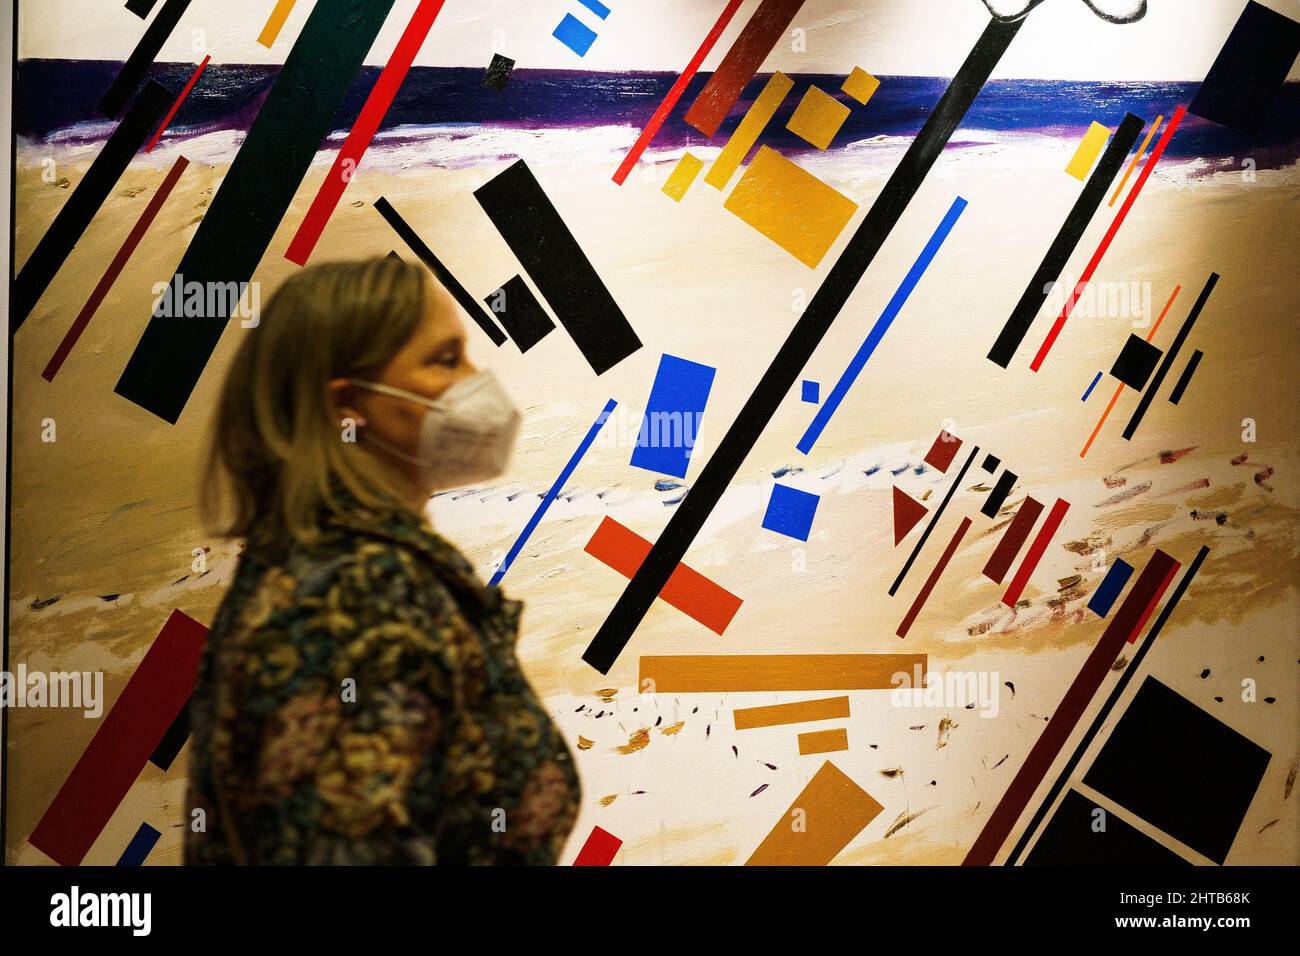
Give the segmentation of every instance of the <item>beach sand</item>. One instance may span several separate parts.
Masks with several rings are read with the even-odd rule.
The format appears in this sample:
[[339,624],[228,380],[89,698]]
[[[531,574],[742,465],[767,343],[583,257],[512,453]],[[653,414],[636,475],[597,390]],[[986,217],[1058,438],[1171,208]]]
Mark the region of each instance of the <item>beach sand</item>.
[[[1300,232],[1296,170],[1192,179],[1172,166],[1152,177],[1098,271],[1096,283],[1141,283],[1157,313],[1177,283],[1183,287],[1154,341],[1166,348],[1212,270],[1223,278],[1134,440],[1120,438],[1137,396],[1124,394],[1086,458],[1078,454],[1115,387],[1105,374],[1086,403],[1079,399],[1098,370],[1107,371],[1134,325],[1134,316],[1075,313],[1038,374],[1027,367],[1051,320],[1044,309],[1008,371],[985,355],[1081,187],[1062,172],[1073,144],[1030,142],[946,151],[802,373],[827,393],[957,194],[970,205],[809,457],[794,448],[815,410],[794,385],[685,559],[745,602],[723,637],[657,601],[608,676],[597,673],[580,656],[627,582],[582,549],[605,514],[654,541],[682,491],[655,492],[656,475],[628,464],[659,356],[668,352],[718,369],[685,484],[694,480],[861,218],[861,211],[816,269],[808,269],[722,208],[720,194],[700,180],[678,205],[660,193],[670,161],[615,187],[607,155],[529,163],[635,328],[645,347],[597,378],[560,327],[525,356],[470,329],[471,359],[496,371],[526,415],[513,467],[490,488],[435,498],[432,519],[489,576],[610,396],[620,406],[503,580],[504,591],[527,602],[519,658],[578,756],[584,808],[561,862],[570,863],[594,824],[622,838],[617,864],[742,864],[827,758],[885,807],[834,861],[838,865],[959,863],[1106,625],[1085,607],[1108,562],[1120,556],[1139,570],[1157,546],[1187,566],[1203,544],[1212,552],[1142,667],[1273,755],[1227,863],[1300,863],[1300,797],[1288,791],[1297,758],[1298,407],[1293,367],[1300,340],[1292,266]],[[179,422],[172,427],[112,392],[149,317],[153,285],[169,280],[223,170],[195,161],[53,383],[39,373],[178,151],[167,144],[126,174],[14,341],[10,663],[34,670],[103,670],[108,709],[174,607],[207,624],[231,578],[236,547],[202,531],[193,512],[200,446],[225,365],[247,330],[232,322]],[[830,694],[638,694],[641,654],[928,653],[930,670],[996,672],[998,711],[892,707],[888,691],[852,691],[847,752],[800,757],[796,734],[845,722],[735,731],[732,709]],[[313,261],[399,253],[414,259],[370,205],[385,195],[473,293],[482,297],[521,270],[471,195],[505,163],[453,170],[362,165],[325,233]],[[990,452],[1021,477],[1008,502],[1065,499],[1071,507],[1013,615],[981,571],[1001,533],[982,514],[977,461],[895,598],[886,592],[920,532],[893,546],[891,484],[934,507],[956,474],[914,471],[941,428]],[[51,862],[26,840],[99,725],[75,710],[9,710],[9,863]],[[163,831],[149,865],[180,862],[187,749],[166,774],[148,764],[84,861],[112,865],[143,821]],[[69,192],[41,180],[40,154],[19,153],[17,262],[23,262]],[[867,145],[809,160],[808,167],[867,208],[894,163]],[[822,496],[809,541],[800,542],[760,527],[775,470],[800,467],[781,481]],[[282,255],[325,170],[321,155],[257,271],[264,298],[294,268]],[[973,527],[905,640],[894,630],[964,514]],[[1114,214],[1103,205],[1066,271],[1076,277]],[[1166,399],[1192,347],[1206,355],[1179,406]],[[1183,748],[1197,762],[1196,743],[1171,726],[1152,746]],[[1168,847],[1172,839],[1080,788]],[[1059,580],[1078,574],[1081,594],[1057,603]],[[1088,538],[1104,544],[1104,559],[1062,547]],[[60,174],[77,183],[85,161],[60,155]],[[1097,503],[1148,482],[1150,490],[1110,506]],[[1192,520],[1192,509],[1227,512],[1226,523]],[[1175,463],[1159,464],[1160,451],[1195,447]],[[1244,679],[1258,683],[1258,702],[1241,700]],[[1109,489],[1101,479],[1122,469],[1125,486]],[[1256,421],[1256,441],[1242,442],[1245,418]],[[207,574],[192,564],[204,547]],[[41,440],[53,419],[58,441]]]

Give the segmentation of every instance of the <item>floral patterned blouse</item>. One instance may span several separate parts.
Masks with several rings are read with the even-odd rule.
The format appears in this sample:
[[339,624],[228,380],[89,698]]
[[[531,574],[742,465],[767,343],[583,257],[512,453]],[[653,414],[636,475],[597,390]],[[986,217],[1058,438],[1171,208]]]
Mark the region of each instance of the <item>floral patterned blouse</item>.
[[482,583],[467,560],[420,517],[379,519],[345,495],[346,514],[330,516],[322,540],[308,547],[263,526],[248,536],[236,576],[210,631],[189,710],[193,734],[184,845],[185,864],[554,864],[576,819],[580,793],[573,756],[520,670],[514,651],[523,604]]

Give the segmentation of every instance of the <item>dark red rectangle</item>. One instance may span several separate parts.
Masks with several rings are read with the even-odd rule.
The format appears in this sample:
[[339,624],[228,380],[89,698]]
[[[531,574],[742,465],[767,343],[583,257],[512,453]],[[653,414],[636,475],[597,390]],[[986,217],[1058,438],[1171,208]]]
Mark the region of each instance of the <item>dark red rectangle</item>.
[[971,524],[971,520],[968,516],[964,518],[945,551],[924,584],[896,632],[898,637],[906,637],[912,624],[927,600],[939,578],[945,569]]
[[938,435],[926,455],[924,461],[942,473],[945,473],[962,444],[962,440],[952,435],[945,430]]
[[1015,606],[1044,553],[1070,506],[1068,502],[1058,498],[1054,504],[1007,589],[1002,600],[1003,604],[1009,607]]
[[74,320],[42,372],[42,377],[47,381],[52,381],[107,294],[111,289],[189,163],[186,157],[182,156],[177,159],[101,278],[82,309]]
[[707,136],[713,136],[741,94],[746,84],[750,81],[803,5],[804,0],[763,0],[760,5],[685,115],[686,122]]
[[208,629],[179,610],[174,610],[28,840],[62,866],[78,866],[191,696]]
[[1015,559],[1042,511],[1043,505],[1031,497],[1026,497],[983,570],[984,575],[996,583],[1001,584],[1011,564]]
[[622,843],[621,839],[609,833],[598,826],[594,826],[592,831],[574,862],[573,866],[608,866],[612,861]]

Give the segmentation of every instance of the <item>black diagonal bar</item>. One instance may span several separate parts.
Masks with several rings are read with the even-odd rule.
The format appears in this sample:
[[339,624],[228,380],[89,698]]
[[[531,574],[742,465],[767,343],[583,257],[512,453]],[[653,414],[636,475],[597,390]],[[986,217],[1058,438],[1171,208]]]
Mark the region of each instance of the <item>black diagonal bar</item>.
[[20,271],[14,283],[11,332],[16,332],[27,318],[115,186],[132,159],[160,122],[173,97],[167,88],[150,81],[111,135]]
[[1006,368],[1025,337],[1035,318],[1100,205],[1121,165],[1131,150],[1143,128],[1143,121],[1131,113],[1126,113],[1040,264],[988,354],[990,360]]
[[1143,419],[1155,395],[1172,366],[1219,279],[1219,275],[1212,272],[1187,318],[1180,329],[1146,390],[1142,395],[1136,408],[1123,433],[1124,440],[1130,440]]
[[505,343],[506,335],[487,314],[483,308],[433,252],[385,197],[381,196],[374,204],[375,208],[415,254],[448,290],[471,318],[498,347]]
[[146,73],[155,61],[163,45],[171,34],[192,0],[166,0],[164,6],[149,24],[137,45],[120,70],[102,99],[98,107],[101,113],[111,118],[118,116],[132,95],[144,79]]
[[[392,6],[394,0],[370,0],[364,4],[348,0],[318,0],[312,11],[176,271],[185,283],[249,283]],[[232,304],[226,295],[226,308],[202,317],[177,317],[155,312],[115,388],[115,392],[173,424],[179,418],[229,320]]]
[[844,306],[883,243],[894,228],[991,73],[1025,21],[1006,23],[991,20],[867,213],[700,474],[583,654],[583,659],[602,673],[608,672],[674,570],[816,348]]
[[142,19],[146,19],[158,0],[127,0],[125,6],[128,11],[133,13]]

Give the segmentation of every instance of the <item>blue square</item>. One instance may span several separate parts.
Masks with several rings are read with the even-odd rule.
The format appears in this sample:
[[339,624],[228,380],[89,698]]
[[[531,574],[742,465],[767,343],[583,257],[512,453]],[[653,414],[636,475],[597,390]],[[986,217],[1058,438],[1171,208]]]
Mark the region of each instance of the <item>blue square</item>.
[[773,489],[761,527],[807,542],[813,519],[820,499],[818,495],[776,483]]
[[596,33],[572,15],[568,13],[554,31],[553,36],[558,39],[580,56],[584,56],[596,38]]
[[819,383],[811,380],[802,380],[802,401],[815,404],[819,403]]

